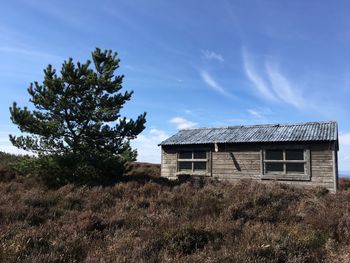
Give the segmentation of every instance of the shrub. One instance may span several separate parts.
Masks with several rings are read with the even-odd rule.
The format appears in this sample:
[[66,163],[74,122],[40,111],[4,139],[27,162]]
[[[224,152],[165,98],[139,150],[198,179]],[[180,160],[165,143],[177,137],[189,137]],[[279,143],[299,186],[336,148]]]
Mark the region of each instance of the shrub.
[[244,221],[254,220],[257,221],[275,223],[281,221],[286,221],[287,219],[294,220],[298,220],[293,217],[286,217],[285,215],[288,211],[289,206],[293,205],[300,199],[300,195],[290,189],[287,191],[284,190],[284,186],[276,186],[272,188],[267,186],[257,186],[255,182],[251,182],[255,189],[246,189],[247,195],[243,191],[244,197],[240,198],[238,202],[234,202],[228,209],[230,217],[234,220],[241,219]]
[[130,176],[134,176],[136,175],[140,176],[141,175],[145,175],[153,177],[159,177],[160,175],[160,165],[158,164],[145,163],[137,162],[128,162],[126,166],[126,175]]
[[304,253],[308,251],[316,251],[322,248],[325,244],[327,240],[327,235],[322,234],[319,230],[311,229],[305,226],[297,225],[292,225],[287,231],[285,239],[287,239],[286,245],[285,249],[292,251],[297,251],[300,253]]
[[173,253],[176,254],[180,253],[186,255],[191,254],[197,250],[202,249],[210,242],[216,244],[220,244],[222,240],[222,236],[220,233],[216,233],[200,229],[196,229],[191,227],[189,228],[181,229],[180,231],[172,232],[166,235],[167,248]]
[[42,155],[38,157],[27,158],[17,163],[15,169],[22,175],[38,178],[43,184],[51,188],[56,188],[71,183],[82,185],[108,185],[114,183],[123,175],[124,169],[124,162],[116,157],[115,158],[100,156],[86,156],[70,154],[66,154],[64,155]]
[[14,180],[16,178],[16,174],[12,169],[5,167],[7,168],[2,167],[1,169],[0,167],[0,182],[8,182]]
[[350,179],[348,178],[339,178],[339,189],[342,190],[346,190],[350,189]]
[[262,184],[252,181],[241,181],[235,184],[205,180],[199,183],[195,181],[168,183],[164,181],[131,180],[133,176],[128,176],[128,180],[120,182],[113,186],[82,186],[70,184],[54,189],[26,183],[26,179],[0,183],[0,262],[332,262],[336,258],[348,262],[350,218],[350,191],[340,191],[335,194],[320,194],[318,189],[300,189],[277,184]]
[[17,174],[15,167],[19,162],[29,159],[31,157],[27,156],[16,155],[5,153],[0,151],[0,182],[7,182],[11,181],[15,179]]
[[150,203],[146,200],[141,200],[143,201],[140,201],[137,205],[138,208],[145,209],[150,207]]

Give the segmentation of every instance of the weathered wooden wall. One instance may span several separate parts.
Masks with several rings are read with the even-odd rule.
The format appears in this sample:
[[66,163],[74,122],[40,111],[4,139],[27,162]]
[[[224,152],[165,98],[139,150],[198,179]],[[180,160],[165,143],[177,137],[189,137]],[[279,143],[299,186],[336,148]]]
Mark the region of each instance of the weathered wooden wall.
[[219,152],[212,152],[212,176],[222,179],[226,179],[230,180],[246,178],[256,179],[260,178],[261,171],[260,148],[256,146],[235,146],[219,145]]
[[333,154],[334,150],[327,144],[322,145],[314,145],[311,149],[310,154],[311,152],[311,182],[308,182],[311,184],[324,187],[330,189],[334,189],[335,180],[334,175],[334,165]]
[[170,179],[176,179],[177,167],[177,149],[173,147],[165,147],[163,146],[161,150],[161,176],[166,177]]
[[[211,156],[211,177],[226,180],[248,179],[246,178],[261,180],[262,170],[261,149],[269,145],[261,145],[255,144],[253,145],[219,145],[219,152],[214,152],[214,146],[210,146]],[[310,150],[310,165],[311,175],[309,181],[282,181],[289,184],[308,186],[320,186],[332,190],[337,189],[337,152],[333,143],[312,143],[304,146]],[[177,170],[177,152],[186,149],[192,149],[197,146],[162,146],[162,155],[161,172],[162,176],[170,178],[176,178]]]

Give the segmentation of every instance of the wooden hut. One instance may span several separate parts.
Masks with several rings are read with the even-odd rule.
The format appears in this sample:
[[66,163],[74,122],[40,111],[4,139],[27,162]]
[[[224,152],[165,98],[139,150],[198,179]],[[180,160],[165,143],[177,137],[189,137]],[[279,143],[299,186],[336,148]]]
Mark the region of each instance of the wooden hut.
[[299,185],[324,187],[332,191],[336,191],[338,187],[338,172],[337,155],[339,147],[338,140],[338,130],[336,121],[312,122],[292,124],[281,124],[234,126],[222,128],[203,128],[182,130],[160,143],[161,149],[161,175],[170,179],[174,179],[181,174],[210,177],[225,180],[234,180],[248,178],[259,180],[274,180]]

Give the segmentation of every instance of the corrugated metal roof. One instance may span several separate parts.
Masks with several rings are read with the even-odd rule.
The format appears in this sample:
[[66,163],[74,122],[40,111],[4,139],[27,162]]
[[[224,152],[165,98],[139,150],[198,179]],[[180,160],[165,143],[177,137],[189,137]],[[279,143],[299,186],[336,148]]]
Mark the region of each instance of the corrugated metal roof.
[[278,124],[258,125],[236,126],[232,126],[221,128],[207,128],[189,129],[181,130],[177,133],[164,141],[159,144],[161,145],[174,145],[197,144],[220,143],[243,143],[266,142],[281,142],[316,141],[334,141],[338,140],[338,135],[337,122],[333,121],[328,121],[326,122],[312,122],[292,124]]

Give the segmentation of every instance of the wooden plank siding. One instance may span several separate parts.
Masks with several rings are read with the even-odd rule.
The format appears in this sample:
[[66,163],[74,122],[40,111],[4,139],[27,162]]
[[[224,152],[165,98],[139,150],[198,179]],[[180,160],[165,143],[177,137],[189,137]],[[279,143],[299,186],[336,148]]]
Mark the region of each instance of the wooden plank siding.
[[169,178],[176,178],[177,168],[177,151],[173,149],[164,149],[164,147],[162,147],[161,154],[162,155],[161,160],[161,176]]
[[270,177],[264,176],[264,180],[262,180],[263,170],[263,159],[262,155],[263,149],[267,149],[277,147],[282,147],[286,149],[290,148],[301,147],[308,150],[308,158],[310,158],[308,170],[310,174],[302,181],[298,179],[297,175],[287,176],[282,180],[276,180],[289,184],[305,186],[317,186],[324,187],[332,191],[336,191],[338,183],[337,158],[337,149],[335,143],[316,142],[318,143],[298,144],[228,144],[219,145],[216,153],[214,144],[208,145],[188,145],[162,146],[161,155],[161,175],[170,179],[174,179],[178,176],[177,159],[177,154],[181,151],[200,149],[206,148],[209,153],[208,167],[210,167],[209,176],[223,180],[255,179],[264,181],[271,181],[265,179]]

